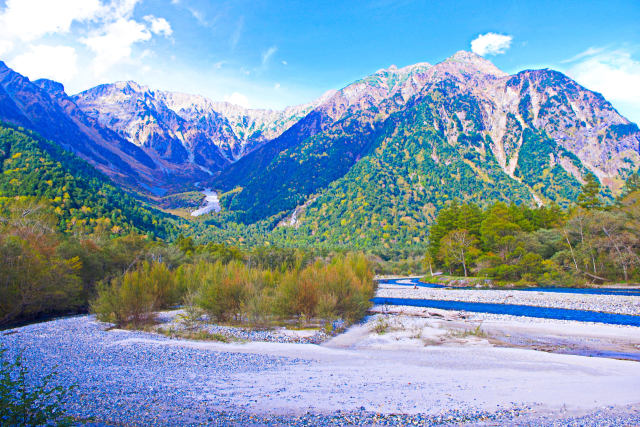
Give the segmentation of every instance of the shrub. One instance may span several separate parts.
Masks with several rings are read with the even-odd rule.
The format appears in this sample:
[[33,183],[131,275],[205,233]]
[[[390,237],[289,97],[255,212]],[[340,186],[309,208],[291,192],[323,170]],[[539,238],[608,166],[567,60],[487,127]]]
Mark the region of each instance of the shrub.
[[216,320],[225,321],[233,318],[238,321],[241,317],[241,309],[247,298],[251,284],[251,279],[256,275],[243,264],[238,262],[231,262],[225,265],[220,262],[208,265],[203,276],[198,298],[196,300],[197,304]]
[[6,349],[0,347],[0,425],[71,425],[74,420],[63,412],[62,406],[72,388],[67,388],[53,385],[55,373],[51,373],[43,378],[40,384],[34,387],[29,387],[27,380],[28,370],[23,364],[21,356],[17,356],[15,361],[11,362],[5,358]]
[[337,317],[343,317],[348,320],[353,321],[363,316],[370,305],[369,301],[373,296],[374,290],[373,273],[370,265],[362,254],[344,256],[337,256],[330,264],[325,264],[319,261],[305,268],[298,273],[290,272],[283,278],[279,291],[278,308],[281,314],[290,315],[304,315],[308,317],[319,315],[326,318]]
[[226,263],[219,261],[213,263],[202,260],[194,264],[184,264],[174,271],[159,263],[143,263],[139,268],[100,286],[97,297],[92,304],[92,310],[101,320],[123,325],[139,326],[152,320],[154,312],[180,302],[187,307],[189,322],[193,323],[199,308],[217,321],[249,322],[253,324],[266,324],[274,317],[297,317],[309,319],[319,316],[325,319],[342,318],[351,322],[364,316],[374,292],[372,267],[363,255],[338,255],[329,263],[319,260],[302,269],[300,262],[292,269],[283,271],[281,266],[274,270],[247,266],[242,262],[232,260]]
[[122,276],[112,279],[109,283],[100,285],[98,289],[98,296],[92,304],[92,312],[96,313],[99,320],[114,323],[119,326],[131,325],[136,326],[148,323],[153,319],[155,311],[165,308],[177,303],[180,297],[180,289],[175,283],[172,272],[162,263],[149,263],[145,262],[139,269],[126,273]]
[[80,267],[78,258],[64,259],[55,256],[47,245],[53,245],[53,243],[31,237],[27,238],[9,235],[0,235],[0,325],[9,323],[17,319],[33,318],[41,314],[59,312],[76,309],[82,305],[81,299],[83,291],[81,283],[76,273]]

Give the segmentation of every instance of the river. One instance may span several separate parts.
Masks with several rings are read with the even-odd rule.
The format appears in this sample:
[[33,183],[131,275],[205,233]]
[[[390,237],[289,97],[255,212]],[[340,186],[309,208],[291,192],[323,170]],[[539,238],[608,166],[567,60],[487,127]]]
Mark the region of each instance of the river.
[[[610,324],[640,326],[640,316],[631,314],[609,313],[607,309],[602,310],[585,310],[517,304],[497,303],[493,302],[461,301],[456,298],[431,299],[396,296],[378,296],[370,300],[376,305],[387,305],[425,307],[449,310],[458,310],[481,313],[502,314],[540,318],[583,321],[584,322],[596,322]],[[556,288],[526,288],[521,291],[535,291],[542,294],[549,293],[586,294],[604,296],[610,295],[614,298],[622,296],[633,297],[640,295],[640,290],[636,289],[601,288]],[[379,283],[422,288],[441,288],[443,292],[447,292],[444,285],[420,282],[416,277],[412,279],[392,279],[380,280]],[[492,291],[505,291],[496,289],[468,288],[456,288],[456,292],[487,292],[488,297]]]
[[220,212],[221,208],[219,203],[219,199],[216,191],[214,190],[206,189],[201,192],[205,195],[204,206],[192,212],[190,216],[198,216],[206,214],[212,212]]

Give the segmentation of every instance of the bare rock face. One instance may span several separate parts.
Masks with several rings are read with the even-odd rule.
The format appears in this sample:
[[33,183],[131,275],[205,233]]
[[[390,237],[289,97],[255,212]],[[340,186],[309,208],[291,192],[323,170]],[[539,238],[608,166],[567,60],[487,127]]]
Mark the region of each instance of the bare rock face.
[[[440,115],[446,125],[444,131],[452,144],[456,141],[459,133],[456,122],[461,122],[463,132],[477,132],[490,138],[493,154],[507,174],[513,177],[516,171],[525,129],[544,132],[562,147],[577,157],[585,167],[615,192],[622,184],[623,177],[640,166],[640,131],[637,126],[622,116],[599,94],[588,90],[561,73],[551,70],[526,70],[511,76],[499,70],[487,60],[469,52],[459,52],[450,58],[430,68],[418,98],[437,92],[449,98],[448,108],[442,109]],[[584,177],[565,159],[556,159],[574,176],[581,181]]]
[[98,86],[74,96],[77,105],[103,125],[112,129],[134,144],[153,150],[162,158],[173,163],[190,162],[212,174],[268,141],[276,137],[307,114],[316,103],[290,107],[281,111],[253,109],[247,109],[225,102],[214,102],[202,96],[155,90],[130,81]]
[[102,125],[114,131],[132,143],[154,153],[159,158],[170,164],[191,164],[210,174],[212,169],[217,170],[225,166],[229,161],[211,140],[212,135],[225,138],[225,129],[220,120],[204,120],[200,123],[187,121],[166,105],[162,97],[148,88],[129,81],[98,86],[73,97],[77,105],[88,115]]
[[640,141],[640,132],[637,127],[622,116],[599,94],[589,91],[561,73],[551,70],[522,71],[508,79],[502,91],[514,91],[518,101],[517,110],[512,111],[520,121],[528,126],[543,130],[559,144],[577,156],[585,166],[597,175],[605,184],[616,187],[616,181],[632,167],[639,164],[638,148]]

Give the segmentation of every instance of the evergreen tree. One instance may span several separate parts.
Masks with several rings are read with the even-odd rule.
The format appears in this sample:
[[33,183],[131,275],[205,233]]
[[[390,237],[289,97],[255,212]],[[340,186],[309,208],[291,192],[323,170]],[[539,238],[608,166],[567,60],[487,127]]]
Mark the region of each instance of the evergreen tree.
[[600,190],[601,186],[595,175],[590,173],[586,177],[584,185],[582,186],[582,190],[577,199],[578,205],[586,209],[598,209],[602,207],[602,202],[599,197]]
[[621,193],[620,198],[621,199],[627,195],[633,192],[640,190],[640,175],[637,170],[629,176],[626,181]]

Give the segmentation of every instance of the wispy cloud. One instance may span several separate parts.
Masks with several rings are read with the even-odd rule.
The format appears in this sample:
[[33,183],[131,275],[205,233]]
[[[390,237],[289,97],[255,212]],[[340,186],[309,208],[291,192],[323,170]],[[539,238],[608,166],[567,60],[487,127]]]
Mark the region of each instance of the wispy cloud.
[[187,8],[189,12],[193,17],[200,25],[205,27],[209,26],[209,24],[205,17],[205,15],[200,11],[194,8],[188,7],[190,8]]
[[587,57],[590,57],[596,55],[605,51],[607,49],[604,47],[589,47],[588,49],[569,58],[562,61],[560,62],[563,63],[571,63]]
[[510,48],[513,37],[509,35],[506,35],[489,32],[489,33],[479,35],[478,37],[471,42],[471,50],[475,53],[481,56],[503,54]]
[[217,70],[220,70],[224,65],[228,63],[229,62],[225,60],[221,60],[213,64],[213,68]]
[[272,56],[276,53],[278,49],[277,46],[272,46],[262,53],[262,66],[265,67],[268,63]]
[[244,30],[244,25],[245,21],[244,16],[240,16],[236,25],[235,29],[230,38],[230,45],[232,50],[235,49],[241,37]]

